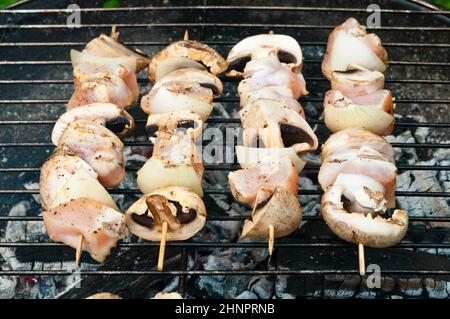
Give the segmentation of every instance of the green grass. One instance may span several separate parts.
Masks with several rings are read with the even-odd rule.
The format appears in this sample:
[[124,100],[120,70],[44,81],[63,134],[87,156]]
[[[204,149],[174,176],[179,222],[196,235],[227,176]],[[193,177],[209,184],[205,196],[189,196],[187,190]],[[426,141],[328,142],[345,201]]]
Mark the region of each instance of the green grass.
[[450,0],[434,0],[430,2],[433,2],[438,5],[446,9],[450,9]]
[[0,0],[0,9],[5,8],[15,3],[19,2],[19,0]]
[[120,6],[119,1],[120,0],[108,0],[103,3],[103,8],[115,8]]

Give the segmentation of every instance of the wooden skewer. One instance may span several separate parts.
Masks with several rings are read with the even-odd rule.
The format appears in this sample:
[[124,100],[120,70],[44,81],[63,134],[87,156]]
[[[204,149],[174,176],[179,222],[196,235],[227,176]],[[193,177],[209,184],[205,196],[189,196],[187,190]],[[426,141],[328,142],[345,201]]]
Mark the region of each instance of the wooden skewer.
[[364,249],[364,245],[361,243],[359,243],[358,246],[359,264],[359,272],[361,276],[364,276],[365,274],[365,264]]
[[185,41],[189,40],[189,35],[188,30],[185,30],[184,36],[183,39]]
[[82,252],[82,249],[84,238],[82,234],[81,233],[78,237],[78,242],[76,250],[76,256],[75,254],[76,260],[76,265],[80,265],[80,261]]
[[167,221],[163,221],[162,227],[161,238],[159,254],[157,266],[157,270],[160,271],[164,270],[163,269],[164,259],[165,252],[166,240],[168,225]]
[[270,258],[272,256],[274,245],[274,227],[273,225],[269,225],[269,241],[268,243],[269,247],[268,249]]
[[114,23],[111,28],[111,37],[114,38],[116,33],[116,26]]
[[274,33],[273,29],[272,31],[271,29],[269,32],[269,35],[273,35]]

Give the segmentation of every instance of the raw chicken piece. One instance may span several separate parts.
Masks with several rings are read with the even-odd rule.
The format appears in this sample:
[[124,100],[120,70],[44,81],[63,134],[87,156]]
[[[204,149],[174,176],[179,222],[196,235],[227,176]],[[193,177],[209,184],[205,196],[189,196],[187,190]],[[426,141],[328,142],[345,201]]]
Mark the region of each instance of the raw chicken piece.
[[229,173],[228,178],[231,191],[237,201],[248,205],[252,207],[259,204],[255,202],[256,196],[258,192],[262,187],[269,188],[274,188],[280,186],[284,188],[293,195],[297,195],[298,183],[298,173],[296,168],[288,156],[281,156],[277,158],[267,158],[260,162],[255,163],[243,169],[235,171]]
[[115,247],[118,241],[124,238],[126,230],[125,216],[113,209],[94,200],[85,198],[80,198],[60,205],[50,210],[43,213],[43,218],[45,227],[50,237],[53,241],[62,242],[71,247],[76,248],[79,240],[79,235],[83,236],[83,244],[82,249],[88,252],[94,260],[103,263],[110,252],[111,248]]
[[96,102],[107,103],[112,103],[118,106],[125,108],[133,104],[139,96],[139,88],[135,73],[135,60],[130,57],[109,58],[92,56],[86,53],[81,53],[72,49],[71,53],[74,70],[73,74],[74,78],[74,92],[68,103],[68,110],[80,106]]
[[78,155],[92,167],[98,175],[99,182],[106,187],[113,187],[118,185],[125,175],[125,171],[123,151],[123,144],[117,136],[105,127],[96,123],[82,120],[79,120],[71,123],[63,133],[60,138],[59,145],[67,147],[70,151]]
[[241,99],[241,103],[245,105],[246,103],[246,99],[249,93],[260,89],[264,87],[280,86],[285,87],[291,90],[293,99],[297,99],[308,94],[305,81],[301,73],[296,74],[284,66],[275,58],[262,58],[250,61],[245,68],[244,75],[245,79],[239,83],[238,92]]
[[385,156],[387,160],[394,164],[395,164],[395,153],[391,145],[384,138],[372,133],[366,129],[354,127],[356,128],[348,128],[331,135],[327,140],[322,147],[322,161],[325,161],[332,156],[336,157],[340,154],[353,150],[357,150],[364,146],[375,150]]
[[349,65],[347,71],[333,71],[331,78],[331,88],[342,92],[342,94],[351,98],[357,96],[364,96],[383,89],[385,79],[383,73],[376,71],[371,71],[360,66],[356,65]]

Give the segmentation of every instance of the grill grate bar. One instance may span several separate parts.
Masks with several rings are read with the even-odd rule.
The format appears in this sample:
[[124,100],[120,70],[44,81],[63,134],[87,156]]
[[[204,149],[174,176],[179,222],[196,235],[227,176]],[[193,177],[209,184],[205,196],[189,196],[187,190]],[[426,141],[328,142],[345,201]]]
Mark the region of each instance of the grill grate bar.
[[[108,23],[104,24],[82,24],[78,27],[85,29],[90,28],[106,28],[110,29],[113,25],[119,28],[145,28],[145,29],[162,27],[176,27],[180,28],[199,27],[204,28],[208,27],[233,28],[256,28],[271,29],[275,28],[292,29],[307,29],[330,30],[334,29],[336,25],[314,25],[292,24],[283,24],[239,23],[158,23],[137,23],[133,24],[127,23]],[[424,27],[402,26],[385,26],[387,27],[367,28],[368,30],[387,31],[431,31],[435,32],[446,31],[450,31],[450,27]],[[1,24],[0,29],[67,29],[67,24],[22,24],[18,25],[14,24]]]
[[[0,104],[65,104],[69,101],[66,99],[3,99],[5,100],[0,100]],[[419,103],[434,104],[446,104],[450,103],[450,99],[396,99],[395,102],[396,104],[409,103],[414,103],[421,104]],[[237,102],[239,98],[217,98],[214,102]],[[323,102],[323,98],[302,98],[301,101],[304,102]]]
[[[54,125],[56,121],[54,120],[0,120],[0,125]],[[395,123],[396,127],[424,127],[445,128],[450,128],[450,123],[443,123],[407,122],[401,122],[399,123]],[[240,123],[240,119],[236,118],[224,118],[215,117],[207,119],[206,123],[215,124],[225,124]],[[325,124],[322,120],[312,119],[307,119],[308,123],[312,124],[325,125]],[[137,124],[144,124],[148,121],[144,119],[138,119],[134,121]]]
[[[74,84],[72,79],[48,79],[43,80],[39,79],[35,80],[35,79],[30,80],[26,79],[27,80],[0,80],[0,84],[6,85],[15,84]],[[432,84],[450,84],[450,80],[432,79],[411,79],[407,78],[403,79],[388,79],[388,78],[384,80],[387,83],[395,83]],[[310,81],[321,82],[328,81],[327,79],[320,77],[305,77],[305,81]],[[139,78],[137,83],[149,83],[149,79],[145,78]],[[237,79],[224,78],[220,79],[224,82],[235,82]]]
[[[25,60],[19,61],[3,60],[5,61],[0,61],[0,65],[70,65],[71,61],[60,60],[46,61],[41,60],[35,61],[29,61]],[[445,62],[423,61],[389,61],[389,66],[396,65],[403,65],[424,66],[450,66],[450,62]],[[321,64],[323,60],[312,60],[306,59],[302,62],[305,64]]]
[[[410,165],[400,164],[396,166],[399,171],[412,170],[435,171],[446,171],[450,170],[450,166],[443,166],[421,165]],[[237,164],[205,164],[204,166],[205,170],[230,171],[240,169],[240,166]],[[8,167],[6,168],[0,167],[0,173],[12,173],[16,172],[20,173],[27,172],[40,172],[41,167]],[[302,171],[316,171],[320,169],[320,165],[316,164],[311,164],[307,163]],[[132,172],[138,171],[141,167],[136,167],[130,166],[125,168],[127,171]]]
[[[0,47],[5,46],[11,46],[15,47],[26,46],[70,46],[68,47],[83,46],[83,47],[87,44],[84,42],[3,42],[5,43],[0,43]],[[389,42],[387,43],[383,43],[383,47],[405,47],[409,48],[422,47],[450,48],[450,43],[407,43]],[[144,46],[142,45],[151,46],[156,45],[161,46],[168,45],[173,42],[165,41],[130,41],[128,42],[124,42],[124,44],[132,46]],[[213,46],[216,45],[227,45],[232,46],[236,44],[236,42],[224,41],[202,41],[202,43]],[[307,46],[324,46],[328,43],[325,42],[311,41],[302,41],[302,47]]]
[[[165,246],[172,247],[207,248],[262,248],[267,247],[267,242],[251,242],[246,243],[218,242],[212,242],[204,241],[200,242],[184,241],[180,241],[178,242],[167,242]],[[343,242],[327,242],[329,241],[314,243],[301,242],[295,243],[286,243],[278,241],[275,247],[282,248],[304,248],[319,247],[326,248],[349,247],[355,247],[355,244],[342,241]],[[48,242],[0,242],[0,247],[16,248],[23,247],[37,247],[44,248],[67,247],[64,243]],[[450,243],[437,243],[433,242],[427,243],[422,242],[418,243],[402,242],[390,248],[450,248]],[[117,244],[117,247],[122,248],[141,248],[160,247],[160,242],[148,242],[126,243],[122,242]]]
[[[396,191],[396,196],[409,197],[450,197],[450,192],[432,192],[424,191],[426,192],[414,191]],[[0,195],[13,194],[39,194],[39,189],[0,189]],[[142,194],[139,189],[131,188],[126,189],[108,189],[109,194]],[[204,194],[224,194],[228,195],[232,192],[228,189],[204,189]],[[324,193],[320,190],[312,190],[314,189],[307,190],[303,189],[299,189],[298,195],[321,195]]]
[[[0,216],[0,222],[10,222],[39,221],[43,221],[42,216]],[[206,222],[217,221],[242,221],[251,217],[251,215],[247,214],[232,216],[214,216],[209,215]],[[428,216],[420,217],[413,216],[409,218],[409,222],[450,222],[450,217],[432,217]],[[323,221],[323,218],[320,216],[303,216],[302,220],[307,221]]]
[[[188,275],[211,276],[232,276],[245,275],[249,276],[262,275],[312,275],[343,274],[352,274],[357,275],[360,271],[353,269],[313,269],[291,270],[280,270],[202,270],[164,271],[150,270],[132,271],[126,270],[122,271],[94,270],[82,270],[76,273],[82,276],[86,275],[105,276],[131,276],[154,275],[166,275],[171,276]],[[73,275],[73,271],[61,270],[0,270],[0,276],[25,276],[29,275],[40,276],[51,275],[68,276]],[[383,274],[414,275],[450,275],[450,270],[427,270],[405,269],[383,269]]]
[[[447,149],[450,148],[450,144],[428,143],[390,143],[395,148],[428,148],[432,149],[437,148]],[[10,143],[0,143],[0,147],[8,148],[19,147],[55,147],[51,142],[29,142],[25,143],[17,142],[12,142]],[[128,142],[124,142],[124,146],[132,147],[136,147],[149,146],[149,141],[130,141]]]
[[[290,11],[339,12],[358,12],[367,13],[367,8],[353,8],[331,7],[324,7],[280,6],[211,6],[205,5],[203,6],[162,6],[140,7],[101,8],[80,8],[79,12],[126,12],[149,11],[169,11],[178,10],[182,11],[189,10],[227,10],[231,11],[250,10],[256,10],[271,11],[275,10],[280,11]],[[376,11],[381,13],[402,14],[435,15],[446,15],[450,14],[450,11],[444,10],[415,10],[393,9],[380,9]],[[14,9],[12,10],[0,10],[0,13],[5,14],[18,14],[63,13],[72,13],[74,10],[64,9]]]

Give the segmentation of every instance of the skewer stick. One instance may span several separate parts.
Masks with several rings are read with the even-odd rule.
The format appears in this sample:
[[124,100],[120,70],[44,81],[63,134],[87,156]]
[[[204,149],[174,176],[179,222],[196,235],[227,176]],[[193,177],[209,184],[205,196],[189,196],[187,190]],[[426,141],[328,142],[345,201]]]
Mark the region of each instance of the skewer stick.
[[274,245],[274,227],[273,225],[269,225],[269,241],[268,243],[269,247],[268,249],[270,258],[272,256]]
[[111,37],[114,37],[116,32],[116,26],[114,23],[111,28]]
[[273,29],[272,31],[271,29],[269,32],[269,35],[273,35],[274,33]]
[[82,249],[84,238],[82,234],[81,233],[78,237],[78,242],[76,250],[76,256],[75,254],[76,260],[76,264],[77,266],[80,265],[80,261],[82,252]]
[[358,246],[359,264],[359,272],[361,276],[364,276],[365,274],[365,264],[364,249],[364,245],[361,243],[359,243]]
[[188,30],[185,30],[184,36],[183,39],[185,41],[189,40],[189,35]]
[[166,240],[168,225],[167,221],[163,221],[162,227],[161,238],[159,254],[157,266],[157,270],[160,271],[164,270],[163,269],[164,259],[165,252]]

